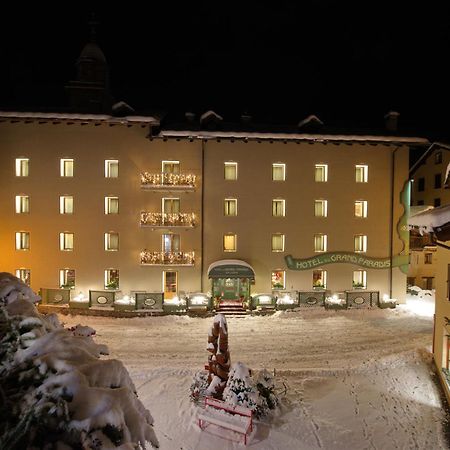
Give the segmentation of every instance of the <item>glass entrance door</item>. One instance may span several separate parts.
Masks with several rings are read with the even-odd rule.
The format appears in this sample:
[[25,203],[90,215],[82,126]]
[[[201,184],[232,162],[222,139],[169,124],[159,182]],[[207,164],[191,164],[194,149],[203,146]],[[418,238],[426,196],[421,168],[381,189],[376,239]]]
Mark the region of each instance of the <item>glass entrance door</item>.
[[221,300],[246,300],[249,296],[249,279],[245,278],[218,278],[213,280],[213,294],[215,298],[220,297]]

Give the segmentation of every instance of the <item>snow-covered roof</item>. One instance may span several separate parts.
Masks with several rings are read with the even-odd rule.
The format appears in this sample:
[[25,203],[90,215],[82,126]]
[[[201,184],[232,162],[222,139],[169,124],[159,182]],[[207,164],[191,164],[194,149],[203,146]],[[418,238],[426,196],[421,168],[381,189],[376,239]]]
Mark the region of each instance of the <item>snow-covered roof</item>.
[[222,117],[213,111],[211,110],[209,110],[205,112],[205,113],[201,115],[200,119],[200,123],[202,123],[206,120],[208,120],[214,118],[214,119],[219,121],[223,121],[223,117]]
[[418,227],[428,232],[432,232],[436,228],[441,227],[450,222],[450,205],[444,205],[439,207],[438,207],[421,212],[413,216],[409,217],[408,221],[408,225],[414,227]]
[[134,116],[116,117],[108,115],[96,114],[61,113],[30,112],[0,111],[0,119],[5,118],[9,119],[50,120],[79,121],[84,121],[103,122],[119,124],[136,123],[146,123],[155,125],[159,125],[159,119],[152,116]]
[[182,130],[163,130],[156,136],[161,137],[172,137],[174,138],[183,137],[195,139],[216,139],[220,138],[227,139],[243,139],[266,140],[295,140],[321,142],[325,142],[329,141],[360,142],[389,143],[420,144],[425,145],[429,144],[428,139],[415,137],[382,136],[368,135],[341,135],[320,134],[298,133],[277,133],[255,132],[219,131],[204,131]]
[[395,111],[390,111],[383,117],[386,119],[392,117],[396,117],[400,116],[400,113]]
[[298,128],[300,128],[306,125],[306,124],[313,123],[321,125],[323,125],[323,122],[315,115],[309,115],[309,116],[302,120],[298,123]]

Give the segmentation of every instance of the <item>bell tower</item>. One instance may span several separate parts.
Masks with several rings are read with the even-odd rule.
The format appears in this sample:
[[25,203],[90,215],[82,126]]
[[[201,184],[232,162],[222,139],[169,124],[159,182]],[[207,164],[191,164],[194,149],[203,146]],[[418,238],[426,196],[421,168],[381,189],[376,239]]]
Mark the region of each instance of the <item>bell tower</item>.
[[89,40],[82,50],[76,62],[76,80],[70,82],[66,87],[69,97],[69,108],[75,112],[88,113],[99,113],[110,114],[113,100],[109,90],[109,68],[105,56],[97,43],[96,34],[96,28],[98,24],[93,17],[89,22],[90,32]]

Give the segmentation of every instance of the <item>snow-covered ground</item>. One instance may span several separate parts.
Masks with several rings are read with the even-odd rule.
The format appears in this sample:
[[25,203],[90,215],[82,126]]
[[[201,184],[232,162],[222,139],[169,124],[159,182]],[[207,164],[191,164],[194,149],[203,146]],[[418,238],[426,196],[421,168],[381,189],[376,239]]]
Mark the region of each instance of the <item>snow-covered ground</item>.
[[[288,388],[280,409],[275,415],[257,423],[248,447],[258,450],[367,449],[448,449],[444,434],[445,415],[430,358],[434,296],[409,296],[408,303],[393,310],[368,310],[330,311],[312,309],[290,312],[278,312],[271,316],[235,318],[228,318],[229,342],[232,361],[241,361],[254,369],[265,368],[276,371],[278,383],[284,382]],[[219,431],[212,426],[200,432],[195,419],[198,406],[189,401],[189,389],[195,372],[202,369],[207,359],[207,336],[213,318],[193,318],[185,316],[169,316],[126,319],[120,318],[65,316],[60,318],[68,327],[78,324],[89,325],[97,330],[96,342],[109,345],[110,357],[122,360],[136,385],[139,397],[155,418],[155,430],[163,450],[215,450],[243,448],[242,444],[218,437]]]

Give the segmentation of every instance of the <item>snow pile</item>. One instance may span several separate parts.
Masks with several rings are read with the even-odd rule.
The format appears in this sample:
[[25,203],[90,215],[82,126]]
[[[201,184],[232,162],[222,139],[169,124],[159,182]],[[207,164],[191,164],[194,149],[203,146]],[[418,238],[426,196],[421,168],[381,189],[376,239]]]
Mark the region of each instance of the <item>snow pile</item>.
[[159,446],[153,428],[153,418],[138,398],[135,387],[127,371],[119,360],[99,360],[100,355],[109,352],[106,346],[96,344],[92,337],[96,332],[93,328],[77,325],[69,329],[64,329],[56,316],[43,316],[36,309],[33,303],[38,299],[32,291],[13,275],[2,273],[0,277],[0,381],[2,400],[0,404],[0,449],[40,448],[89,448],[102,449],[118,447],[125,448],[145,448],[148,441],[154,448]]
[[419,287],[415,286],[408,286],[408,293],[406,297],[406,304],[398,306],[399,310],[403,312],[411,315],[415,315],[420,317],[424,317],[433,318],[435,311],[435,290],[423,290]]

